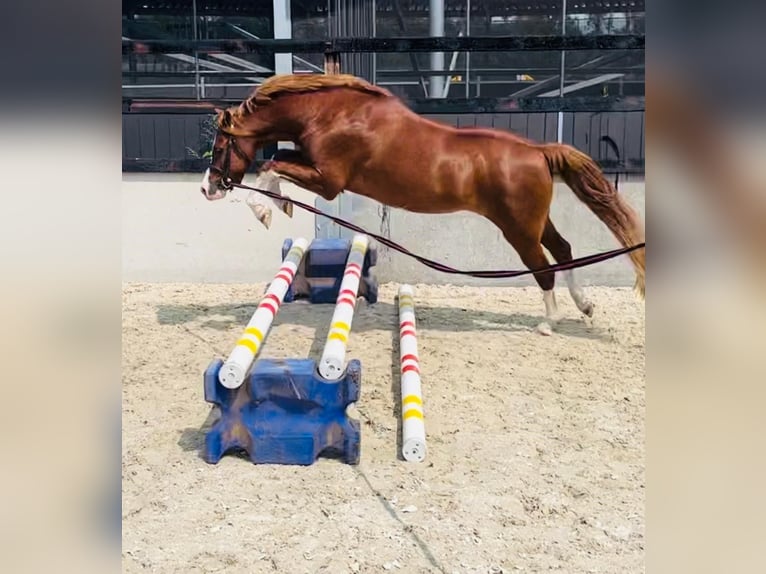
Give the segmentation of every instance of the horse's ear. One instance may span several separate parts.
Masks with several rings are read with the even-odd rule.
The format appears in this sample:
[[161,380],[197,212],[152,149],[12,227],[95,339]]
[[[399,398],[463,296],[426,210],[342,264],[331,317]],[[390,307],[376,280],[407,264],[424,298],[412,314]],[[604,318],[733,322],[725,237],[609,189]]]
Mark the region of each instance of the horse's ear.
[[216,115],[219,127],[227,127],[232,125],[232,118],[230,110],[226,109],[214,108]]
[[222,109],[217,107],[214,107],[213,109],[215,113],[215,120],[218,127],[219,129],[223,126],[225,119],[225,110]]

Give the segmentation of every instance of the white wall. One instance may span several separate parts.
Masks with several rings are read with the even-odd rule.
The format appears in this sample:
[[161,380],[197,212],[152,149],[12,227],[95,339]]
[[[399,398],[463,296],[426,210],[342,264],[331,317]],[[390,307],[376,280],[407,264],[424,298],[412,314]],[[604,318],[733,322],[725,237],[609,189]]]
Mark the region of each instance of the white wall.
[[[268,231],[257,220],[244,202],[247,192],[237,189],[224,199],[211,202],[205,199],[200,191],[201,174],[123,174],[122,197],[123,226],[122,233],[123,254],[122,258],[123,280],[146,282],[206,282],[215,283],[268,281],[272,278],[281,260],[281,245],[285,238],[303,236],[309,239],[314,237],[314,215],[295,208],[292,221],[267,200],[274,209],[272,225]],[[287,184],[283,188],[295,199],[313,203],[315,195]],[[244,182],[252,184],[253,176]]]
[[[313,215],[295,207],[292,221],[275,208],[271,230],[267,230],[256,220],[244,202],[246,191],[237,190],[224,200],[209,203],[198,190],[202,174],[123,174],[123,278],[127,281],[163,282],[253,282],[270,280],[280,262],[282,241],[288,237],[315,237],[316,223]],[[523,269],[517,254],[504,240],[499,230],[486,220],[472,214],[420,215],[392,209],[390,220],[391,238],[419,254],[461,269]],[[572,244],[575,257],[616,248],[618,244],[606,228],[574,195],[564,184],[556,184],[551,217],[561,234]],[[495,285],[532,285],[534,280],[530,277],[507,280],[479,280],[435,272],[400,254],[382,252],[376,273],[381,281]],[[624,256],[577,272],[583,283],[616,286],[631,286],[635,279],[628,257]],[[375,233],[380,233],[379,204],[356,196],[353,202],[353,221]],[[621,177],[619,192],[644,216],[644,180],[627,181]],[[284,182],[283,189],[296,199],[313,204],[318,196]]]
[[[460,213],[444,215],[420,215],[395,209],[390,218],[390,237],[415,253],[458,269],[471,270],[500,270],[525,268],[516,252],[506,241],[498,228],[482,217],[469,213]],[[551,219],[560,233],[570,243],[575,258],[622,247],[603,223],[562,183],[555,183]],[[409,281],[442,284],[481,285],[536,285],[532,276],[500,280],[479,279],[436,272],[409,258],[393,253],[382,257],[377,273],[382,280],[401,282]],[[581,283],[611,286],[633,286],[635,279],[633,268],[627,255],[576,271]],[[619,185],[619,193],[636,209],[643,221],[644,215],[644,181],[625,182],[623,178]],[[374,231],[380,227],[377,206],[362,198],[363,208],[355,208],[353,215],[356,223]],[[550,263],[555,262],[549,254]]]

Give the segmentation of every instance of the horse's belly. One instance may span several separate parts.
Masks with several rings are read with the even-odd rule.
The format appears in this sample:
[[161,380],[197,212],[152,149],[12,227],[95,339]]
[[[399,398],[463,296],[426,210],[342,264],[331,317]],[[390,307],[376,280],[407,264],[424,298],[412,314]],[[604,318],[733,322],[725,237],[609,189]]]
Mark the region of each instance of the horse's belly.
[[393,185],[384,189],[373,190],[359,187],[360,191],[350,190],[357,194],[365,196],[391,207],[399,208],[418,213],[448,213],[464,208],[461,204],[453,198],[439,196],[435,194],[427,187],[414,188],[410,186],[402,187]]
[[408,178],[389,175],[376,177],[373,173],[361,174],[352,181],[348,187],[349,191],[375,200],[386,205],[418,213],[447,213],[456,211],[464,208],[461,201],[449,190],[439,191],[434,184],[426,181],[421,181],[416,177]]

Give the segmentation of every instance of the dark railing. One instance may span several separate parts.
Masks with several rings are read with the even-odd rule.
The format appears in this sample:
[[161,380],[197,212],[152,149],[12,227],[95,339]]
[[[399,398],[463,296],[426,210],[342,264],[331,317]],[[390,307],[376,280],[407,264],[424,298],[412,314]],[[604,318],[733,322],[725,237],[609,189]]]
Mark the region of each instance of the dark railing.
[[[121,170],[125,173],[196,173],[203,174],[210,164],[209,159],[194,158],[178,159],[174,160],[166,159],[151,159],[123,158]],[[644,159],[630,161],[606,160],[600,160],[599,164],[605,173],[612,174],[616,173],[632,175],[644,175]],[[258,160],[253,162],[248,173],[256,173],[267,160]]]
[[548,35],[544,36],[490,36],[411,38],[341,38],[322,40],[286,40],[280,39],[238,40],[122,40],[122,54],[131,54],[195,52],[200,54],[211,53],[254,53],[263,54],[286,53],[302,53],[417,52],[435,52],[468,51],[475,52],[524,51],[619,50],[643,50],[645,46],[645,35],[599,35],[577,36]]
[[[188,102],[199,107],[175,107],[166,102],[160,107],[144,107],[145,102],[132,107],[128,102],[123,113],[123,170],[127,172],[201,172],[207,167],[209,160],[202,157],[210,148],[214,131],[212,124],[212,102]],[[617,111],[613,107],[597,111],[563,111],[563,141],[589,154],[608,172],[640,174],[644,171],[644,140],[645,120],[642,106]],[[461,107],[446,101],[441,108],[428,102],[419,110],[427,117],[458,127],[487,127],[509,131],[536,141],[557,141],[558,110],[555,106],[548,111],[503,110],[496,113],[496,107],[487,107],[490,111],[473,112],[469,100]],[[602,139],[607,135],[618,147],[619,159]],[[258,151],[258,159],[265,160],[274,152],[273,147]]]
[[[561,0],[473,0],[471,8],[472,17],[476,19],[486,15],[524,16],[535,15],[548,15],[561,12]],[[207,0],[197,4],[197,16],[226,16],[271,18],[273,14],[272,4],[266,1],[240,0]],[[127,16],[132,14],[182,16],[188,15],[191,10],[191,0],[122,0],[122,13]],[[637,13],[645,11],[645,0],[614,0],[607,2],[600,0],[579,0],[568,4],[567,12],[571,14]],[[430,8],[428,0],[401,2],[396,0],[375,0],[377,14],[389,14],[401,9],[407,16],[423,17],[429,14]],[[292,5],[293,17],[306,17],[325,16],[331,9],[330,3],[325,0],[293,0]],[[466,15],[466,0],[445,0],[444,5],[445,17],[458,17]]]
[[[567,96],[563,97],[500,98],[446,99],[418,99],[405,102],[416,114],[461,114],[565,112],[633,112],[645,110],[645,97],[609,96],[604,97],[592,96]],[[123,112],[157,113],[166,114],[211,114],[216,107],[220,108],[239,104],[241,100],[218,99],[218,100],[139,99],[123,98]]]

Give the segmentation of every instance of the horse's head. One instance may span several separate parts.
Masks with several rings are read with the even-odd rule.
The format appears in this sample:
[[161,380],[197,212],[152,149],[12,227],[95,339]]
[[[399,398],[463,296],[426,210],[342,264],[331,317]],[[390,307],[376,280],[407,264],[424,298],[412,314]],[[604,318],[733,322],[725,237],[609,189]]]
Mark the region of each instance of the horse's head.
[[202,194],[210,201],[223,198],[228,190],[232,189],[231,183],[240,183],[253,160],[258,144],[258,140],[255,133],[245,130],[237,125],[239,116],[237,112],[230,109],[217,110],[217,130],[213,146],[211,164],[204,174],[201,186]]

